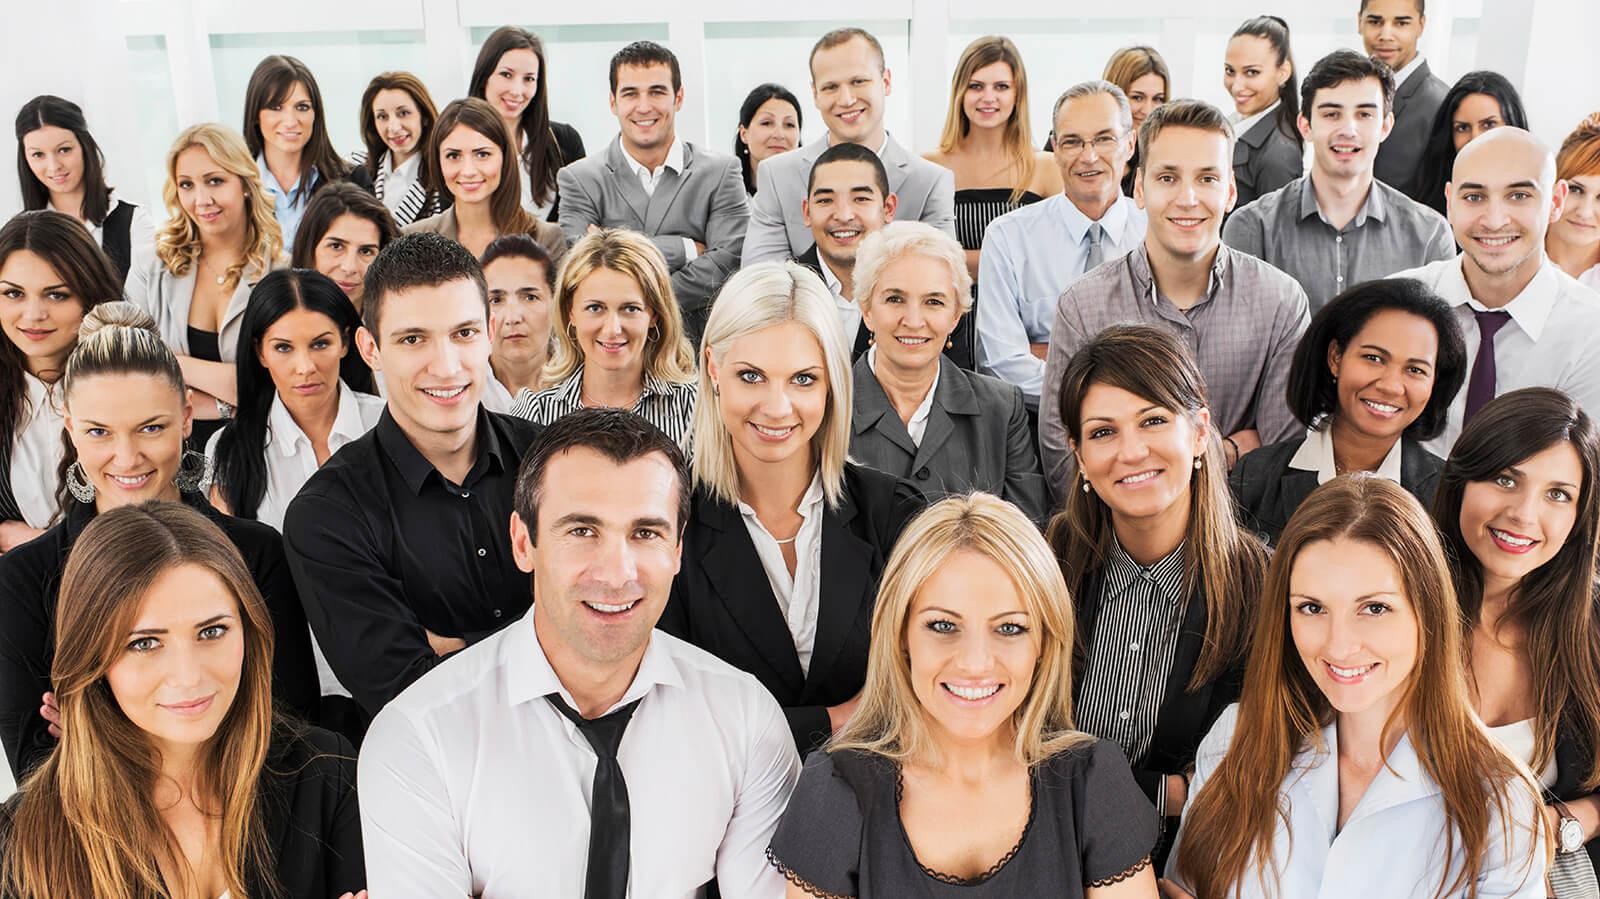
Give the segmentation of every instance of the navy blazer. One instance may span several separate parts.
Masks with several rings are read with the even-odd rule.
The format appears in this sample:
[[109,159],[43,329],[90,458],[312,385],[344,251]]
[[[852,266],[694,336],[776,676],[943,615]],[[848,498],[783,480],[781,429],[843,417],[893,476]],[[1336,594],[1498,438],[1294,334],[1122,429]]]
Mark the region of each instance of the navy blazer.
[[782,705],[801,754],[820,746],[831,734],[827,708],[855,697],[864,684],[878,581],[893,545],[909,519],[921,509],[921,496],[908,482],[847,462],[840,506],[824,511],[817,625],[809,672],[803,672],[792,636],[737,506],[722,502],[703,487],[696,487],[682,543],[681,566],[658,627],[754,675]]
[[1277,126],[1278,109],[1236,137],[1232,162],[1237,191],[1236,208],[1242,207],[1263,195],[1279,189],[1303,174],[1303,152],[1300,144],[1283,133]]

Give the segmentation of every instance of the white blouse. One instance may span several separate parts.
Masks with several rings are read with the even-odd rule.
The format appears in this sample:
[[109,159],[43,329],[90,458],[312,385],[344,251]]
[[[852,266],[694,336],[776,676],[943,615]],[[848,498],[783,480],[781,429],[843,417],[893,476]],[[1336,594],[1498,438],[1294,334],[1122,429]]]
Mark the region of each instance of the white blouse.
[[64,424],[62,412],[51,387],[30,373],[25,373],[24,377],[27,394],[26,416],[19,423],[10,458],[10,481],[14,498],[26,524],[34,528],[46,528],[58,510],[56,496],[58,467],[63,455],[62,435]]
[[789,626],[803,672],[808,673],[816,636],[819,603],[822,525],[824,510],[824,494],[818,471],[800,501],[798,510],[802,517],[802,524],[794,540],[796,564],[794,575],[790,575],[777,540],[760,521],[752,507],[741,501],[738,507],[777,602]]
[[[1534,727],[1534,719],[1531,718],[1500,726],[1486,728],[1490,736],[1510,755],[1532,766],[1537,742],[1537,737]],[[1553,754],[1543,770],[1537,772],[1538,781],[1547,789],[1553,786],[1558,776],[1558,771]]]
[[396,214],[411,188],[419,180],[422,152],[415,152],[404,162],[397,167],[392,167],[393,151],[384,154],[379,167],[385,178],[383,195],[379,198],[392,215]]

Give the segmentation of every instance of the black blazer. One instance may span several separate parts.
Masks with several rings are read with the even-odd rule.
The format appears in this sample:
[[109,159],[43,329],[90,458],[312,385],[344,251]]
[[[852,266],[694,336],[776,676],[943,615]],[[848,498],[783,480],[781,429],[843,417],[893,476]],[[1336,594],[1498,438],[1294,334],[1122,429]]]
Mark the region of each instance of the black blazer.
[[[562,158],[561,166],[569,165],[586,157],[586,150],[581,136],[577,130],[570,125],[551,120],[549,126]],[[559,193],[557,193],[550,212],[545,221],[557,223],[559,215]],[[527,178],[528,174],[525,170],[520,173],[523,178]]]
[[817,629],[809,673],[803,673],[791,635],[737,506],[723,503],[701,486],[695,490],[682,545],[682,563],[658,627],[754,675],[782,705],[797,745],[803,754],[821,745],[832,734],[826,709],[855,697],[864,683],[878,580],[894,543],[910,518],[922,508],[921,495],[909,483],[868,468],[847,462],[840,506],[824,512]]
[[1236,208],[1242,207],[1263,195],[1279,189],[1300,176],[1303,171],[1303,154],[1300,145],[1277,128],[1277,109],[1237,137],[1233,157],[1233,167],[1237,190]]
[[[950,345],[945,348],[944,355],[960,368],[967,371],[976,371],[977,350],[976,345],[975,306],[972,312],[961,317],[949,339]],[[852,362],[860,359],[871,345],[872,334],[864,325],[857,330],[852,350]],[[823,277],[817,247],[814,245],[794,260]]]
[[[1546,791],[1546,797],[1553,796],[1563,801],[1570,801],[1592,795],[1592,791],[1582,789],[1581,782],[1589,775],[1592,765],[1592,757],[1584,752],[1584,748],[1567,727],[1563,726],[1558,732],[1554,751],[1557,770],[1556,782]],[[1596,869],[1600,871],[1600,836],[1587,843],[1585,847]]]
[[[1275,545],[1289,519],[1302,502],[1318,487],[1318,472],[1289,468],[1289,463],[1307,439],[1303,436],[1259,448],[1241,457],[1228,477],[1241,525],[1255,532],[1266,544]],[[1425,509],[1430,509],[1444,462],[1410,438],[1401,438],[1401,486],[1418,499]]]

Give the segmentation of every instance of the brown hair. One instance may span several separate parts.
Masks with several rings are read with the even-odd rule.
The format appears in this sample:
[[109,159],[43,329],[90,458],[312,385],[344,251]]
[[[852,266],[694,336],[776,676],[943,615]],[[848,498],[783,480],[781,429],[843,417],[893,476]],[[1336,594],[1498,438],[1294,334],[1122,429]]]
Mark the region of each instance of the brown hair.
[[808,70],[812,70],[815,55],[819,52],[835,48],[856,39],[860,39],[866,42],[877,58],[881,73],[886,67],[884,52],[881,44],[876,37],[864,29],[857,27],[841,27],[825,33],[814,45],[808,57]]
[[502,156],[499,184],[490,198],[490,215],[498,233],[534,233],[537,227],[536,220],[524,210],[521,204],[520,168],[512,137],[499,115],[485,100],[474,98],[454,100],[441,112],[431,135],[424,164],[427,178],[431,183],[444,185],[440,156],[442,143],[457,126],[463,126],[484,136],[496,145]]
[[1474,715],[1465,679],[1461,614],[1442,547],[1427,513],[1403,488],[1368,473],[1333,479],[1313,492],[1292,516],[1276,548],[1254,626],[1253,646],[1232,741],[1225,756],[1187,808],[1176,865],[1197,897],[1234,896],[1252,870],[1265,886],[1269,877],[1275,829],[1284,816],[1280,792],[1299,755],[1308,745],[1325,754],[1336,750],[1321,744],[1321,731],[1336,714],[1294,648],[1288,598],[1294,562],[1306,545],[1343,538],[1369,544],[1391,558],[1418,621],[1417,660],[1398,706],[1384,729],[1385,743],[1396,728],[1408,733],[1423,770],[1439,787],[1447,821],[1443,829],[1447,858],[1460,851],[1464,864],[1452,873],[1447,865],[1437,896],[1477,896],[1476,876],[1495,840],[1491,828],[1497,816],[1509,844],[1510,828],[1522,826],[1514,799],[1518,789],[1538,809],[1538,793],[1522,766],[1501,750]]
[[506,25],[498,28],[489,35],[480,49],[470,77],[468,97],[485,100],[488,80],[498,67],[502,56],[511,50],[526,49],[534,53],[538,61],[537,90],[521,114],[517,126],[522,140],[512,142],[512,146],[522,145],[521,165],[532,186],[531,195],[535,203],[541,204],[555,193],[557,172],[562,166],[575,160],[565,159],[554,133],[549,115],[548,91],[549,75],[544,48],[539,37],[530,31],[516,26]]
[[[433,127],[438,118],[438,111],[426,87],[416,75],[402,71],[382,72],[370,81],[362,96],[360,114],[360,133],[367,152],[363,165],[369,177],[377,178],[384,155],[390,151],[378,129],[373,108],[377,95],[385,90],[399,90],[408,94],[416,106],[421,123],[415,146],[422,150],[429,146]],[[423,188],[430,192],[437,192],[439,186],[423,180]]]
[[1230,160],[1235,139],[1234,129],[1224,114],[1216,107],[1204,101],[1188,99],[1179,99],[1155,108],[1147,116],[1139,131],[1137,148],[1142,167],[1148,164],[1150,146],[1161,132],[1168,128],[1190,128],[1217,133],[1227,138]]
[[200,566],[219,578],[236,599],[245,647],[238,691],[217,730],[197,754],[196,802],[220,823],[220,861],[229,891],[243,899],[247,875],[265,880],[273,892],[273,866],[259,814],[258,781],[266,761],[272,725],[271,671],[274,637],[266,606],[242,558],[222,530],[199,513],[176,503],[150,502],[106,511],[87,524],[67,559],[60,586],[51,677],[59,702],[62,735],[55,751],[24,781],[14,806],[0,889],[21,899],[95,899],[171,894],[160,867],[181,873],[185,894],[193,894],[193,879],[183,853],[151,799],[161,773],[161,755],[149,735],[128,719],[106,682],[106,673],[121,656],[146,594],[163,574],[180,565]]
[[1038,161],[1034,153],[1028,114],[1027,78],[1020,52],[1012,40],[1003,36],[990,35],[976,39],[961,54],[951,79],[949,104],[939,146],[940,153],[953,153],[971,131],[971,123],[964,109],[963,101],[967,85],[978,70],[995,63],[1004,63],[1011,68],[1015,100],[1012,114],[1004,126],[1002,142],[1017,174],[1017,180],[1012,189],[1009,202],[1018,203],[1031,184]]
[[1557,154],[1557,177],[1563,179],[1600,174],[1600,112],[1595,112],[1583,120],[1563,141]]
[[1138,45],[1119,49],[1108,61],[1102,75],[1103,79],[1116,85],[1126,93],[1130,91],[1133,83],[1146,75],[1155,74],[1163,80],[1163,93],[1171,94],[1171,79],[1168,67],[1160,53],[1150,46]]
[[[298,184],[294,189],[292,200],[300,204],[321,185],[340,180],[348,174],[349,167],[333,147],[328,134],[324,105],[317,82],[308,67],[294,56],[272,55],[262,59],[253,72],[247,87],[244,105],[243,134],[251,156],[260,157],[264,150],[264,139],[259,120],[262,108],[285,102],[295,84],[300,84],[306,90],[314,116],[309,137],[302,151]],[[314,167],[317,173],[317,183],[311,183],[311,174]],[[291,185],[281,185],[286,191]]]

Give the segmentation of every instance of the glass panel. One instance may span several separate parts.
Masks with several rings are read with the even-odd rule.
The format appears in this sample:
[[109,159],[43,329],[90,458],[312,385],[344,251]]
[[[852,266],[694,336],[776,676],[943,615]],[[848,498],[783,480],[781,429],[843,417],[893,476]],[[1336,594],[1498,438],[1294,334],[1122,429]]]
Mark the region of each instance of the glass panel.
[[[97,138],[106,149],[109,164],[114,171],[141,173],[143,181],[123,184],[112,181],[112,185],[134,202],[146,206],[158,227],[165,217],[162,194],[165,177],[165,155],[173,139],[181,129],[178,123],[165,37],[157,35],[126,38],[128,66],[127,76],[132,84],[128,95],[145,98],[136,117],[137,129],[131,140],[111,140],[109,135]],[[135,154],[135,166],[109,162],[113,146]]]

